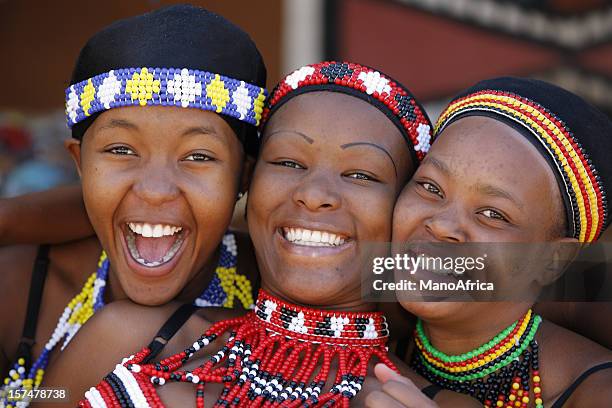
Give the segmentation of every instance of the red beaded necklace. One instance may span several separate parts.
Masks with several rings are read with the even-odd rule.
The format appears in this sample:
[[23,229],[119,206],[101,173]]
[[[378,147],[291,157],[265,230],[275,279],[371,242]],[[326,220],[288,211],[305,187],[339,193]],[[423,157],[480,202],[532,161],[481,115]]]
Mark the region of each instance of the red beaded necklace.
[[[97,386],[90,389],[80,403],[81,407],[125,406],[144,407],[164,407],[154,388],[170,381],[196,383],[196,407],[204,407],[204,387],[206,383],[222,383],[225,387],[213,406],[268,407],[282,406],[287,407],[307,406],[316,407],[348,406],[350,401],[361,389],[367,374],[368,364],[373,357],[395,369],[394,364],[389,360],[386,345],[389,334],[384,316],[380,313],[338,312],[316,310],[286,303],[261,290],[254,310],[244,316],[216,323],[188,348],[157,363],[144,363],[151,352],[147,347],[123,362]],[[191,371],[181,369],[192,356],[225,333],[231,334],[224,346],[204,363]],[[338,367],[333,383],[329,384],[332,363]]]

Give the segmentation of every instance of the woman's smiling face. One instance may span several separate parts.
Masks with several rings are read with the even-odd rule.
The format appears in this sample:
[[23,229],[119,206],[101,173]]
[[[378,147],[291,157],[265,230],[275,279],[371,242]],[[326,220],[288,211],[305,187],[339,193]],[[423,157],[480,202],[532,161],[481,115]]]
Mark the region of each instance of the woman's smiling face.
[[284,298],[299,303],[314,305],[335,305],[358,300],[360,296],[360,275],[365,265],[361,264],[364,243],[390,240],[393,208],[397,195],[412,171],[412,163],[406,141],[391,121],[375,107],[355,97],[335,92],[313,92],[294,97],[274,113],[266,127],[261,151],[251,184],[247,209],[249,230],[256,250],[263,287]]
[[[393,240],[396,248],[405,243],[436,243],[440,244],[483,243],[541,243],[563,239],[565,214],[555,176],[546,161],[532,144],[515,129],[492,118],[474,116],[460,119],[445,129],[433,144],[428,154],[400,195],[394,213]],[[526,251],[516,257],[516,250],[528,247],[513,245],[483,245],[484,250],[497,251],[497,255],[487,257],[484,279],[495,283],[496,293],[530,293],[538,288],[539,282],[548,279],[534,265],[543,263],[534,261],[544,254]],[[441,318],[473,313],[473,309],[487,304],[464,304],[444,302],[401,302],[405,308],[423,318],[435,316]]]
[[92,224],[111,261],[112,266],[125,293],[135,302],[148,305],[163,304],[174,298],[203,267],[215,250],[231,219],[243,167],[243,153],[241,144],[227,123],[215,113],[175,107],[124,107],[110,110],[100,115],[86,132],[80,147],[73,141],[68,147],[79,166],[82,181],[84,200]]

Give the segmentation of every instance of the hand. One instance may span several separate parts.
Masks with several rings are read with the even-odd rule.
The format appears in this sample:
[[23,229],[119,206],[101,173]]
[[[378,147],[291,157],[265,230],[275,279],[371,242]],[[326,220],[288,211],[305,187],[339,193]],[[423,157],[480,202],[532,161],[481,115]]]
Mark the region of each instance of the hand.
[[366,407],[371,408],[438,408],[439,406],[420,391],[411,380],[398,374],[383,364],[377,364],[375,367],[375,374],[377,378],[382,384],[381,390],[371,392],[366,398],[365,403]]

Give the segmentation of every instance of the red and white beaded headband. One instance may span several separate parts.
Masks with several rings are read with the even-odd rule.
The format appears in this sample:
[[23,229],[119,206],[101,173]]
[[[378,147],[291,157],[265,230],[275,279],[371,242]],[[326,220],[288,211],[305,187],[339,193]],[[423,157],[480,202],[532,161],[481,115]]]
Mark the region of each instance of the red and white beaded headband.
[[279,107],[292,96],[296,96],[302,93],[321,90],[331,90],[355,96],[375,106],[394,122],[408,142],[414,156],[418,161],[422,160],[430,147],[432,126],[425,112],[408,90],[387,76],[371,68],[354,63],[330,61],[301,67],[289,75],[277,85],[269,97],[262,115],[262,129],[273,111]]

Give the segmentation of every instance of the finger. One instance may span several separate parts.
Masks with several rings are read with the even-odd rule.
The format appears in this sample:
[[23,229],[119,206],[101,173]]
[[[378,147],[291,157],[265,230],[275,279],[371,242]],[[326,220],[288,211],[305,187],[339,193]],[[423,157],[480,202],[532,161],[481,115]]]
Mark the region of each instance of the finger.
[[365,402],[365,406],[368,408],[411,408],[411,406],[406,406],[399,403],[399,402],[383,392],[379,391],[374,391],[367,395]]
[[407,378],[403,377],[384,364],[380,363],[375,365],[374,371],[377,378],[380,382],[384,384],[388,381],[392,380],[400,382],[407,382],[405,381],[411,382]]
[[435,403],[425,395],[409,380],[405,379],[408,382],[399,382],[391,379],[382,385],[382,390],[388,395],[402,404],[411,407],[413,406],[423,408],[438,407]]

